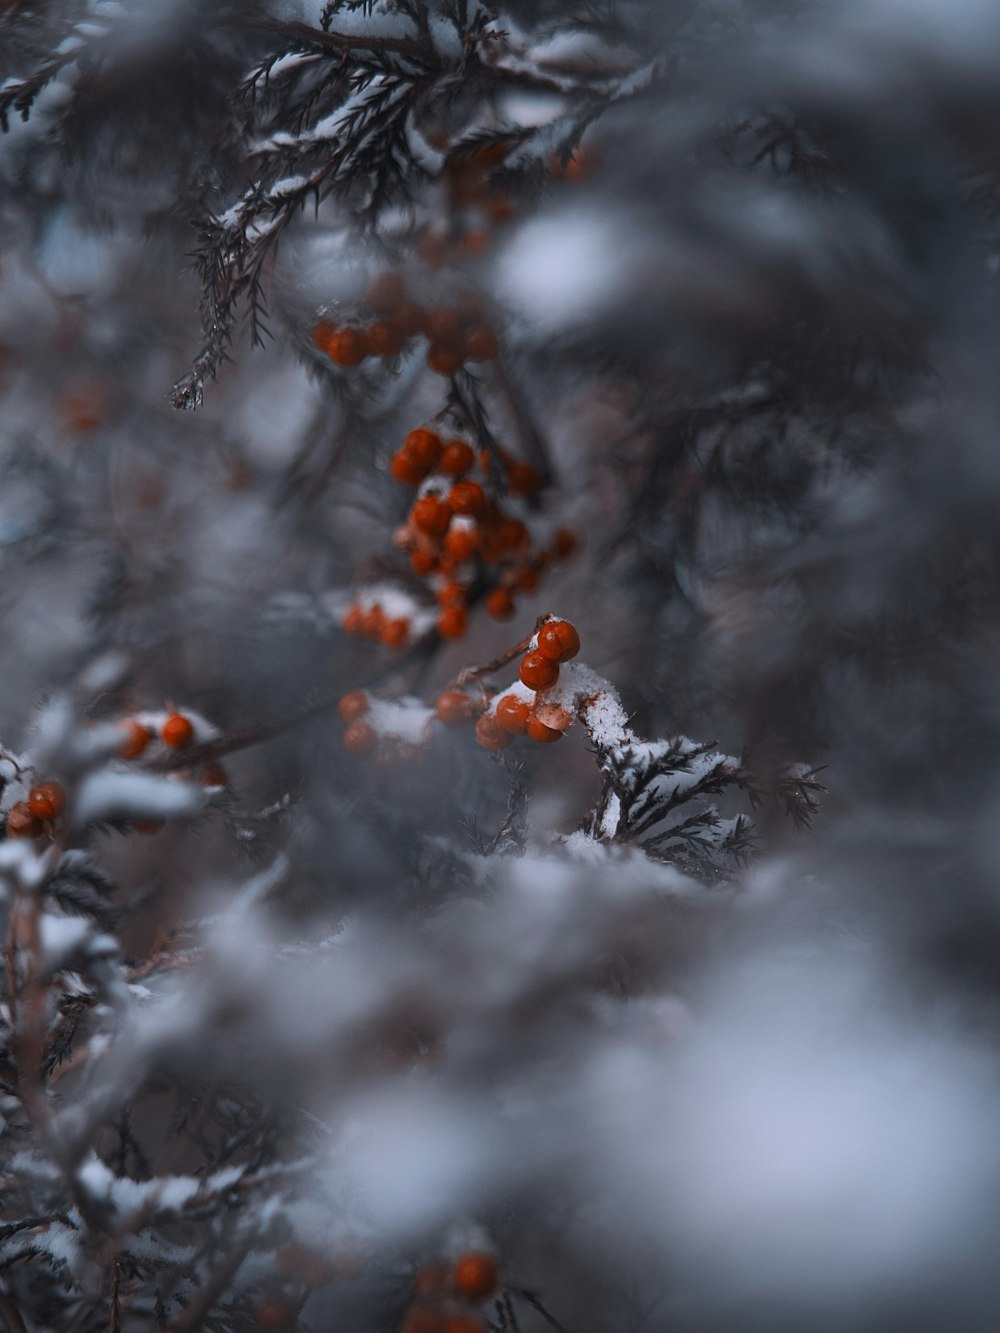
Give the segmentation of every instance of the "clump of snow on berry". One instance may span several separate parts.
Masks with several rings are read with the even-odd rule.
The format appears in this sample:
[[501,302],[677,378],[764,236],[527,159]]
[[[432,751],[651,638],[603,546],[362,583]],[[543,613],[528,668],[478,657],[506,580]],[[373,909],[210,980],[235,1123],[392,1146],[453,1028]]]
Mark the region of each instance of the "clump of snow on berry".
[[598,747],[603,749],[632,744],[637,739],[628,724],[628,719],[617,692],[609,682],[584,663],[569,663],[561,666],[559,680],[540,697],[545,704],[559,706],[579,715],[591,738]]
[[524,701],[530,706],[534,705],[536,698],[536,691],[528,687],[518,678],[491,699],[486,710],[487,714],[494,714],[501,699],[505,697],[514,697]]
[[417,744],[424,742],[431,723],[435,716],[434,710],[417,698],[405,697],[397,700],[387,700],[371,699],[364,720],[371,725],[380,736],[391,737]]

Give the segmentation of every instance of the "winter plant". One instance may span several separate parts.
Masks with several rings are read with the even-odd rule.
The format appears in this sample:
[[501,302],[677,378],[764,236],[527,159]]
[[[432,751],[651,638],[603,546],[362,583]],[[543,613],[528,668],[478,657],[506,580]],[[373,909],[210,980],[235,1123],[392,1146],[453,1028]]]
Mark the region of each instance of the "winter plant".
[[1000,268],[1000,12],[971,0],[937,8],[917,0],[507,0],[47,0],[0,0],[0,549],[5,645],[0,711],[0,901],[5,925],[0,1040],[0,1331],[345,1330],[382,1333],[601,1333],[995,1328],[998,1152],[995,671],[1000,630],[995,299]]

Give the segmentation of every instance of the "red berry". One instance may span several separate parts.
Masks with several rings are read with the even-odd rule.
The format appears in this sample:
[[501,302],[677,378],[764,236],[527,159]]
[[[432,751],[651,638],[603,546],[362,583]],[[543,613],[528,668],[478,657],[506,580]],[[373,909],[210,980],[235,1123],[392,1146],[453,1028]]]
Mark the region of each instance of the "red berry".
[[349,725],[343,734],[341,743],[345,752],[353,756],[362,756],[371,753],[377,745],[378,737],[375,730],[370,724],[360,720],[356,720]]
[[539,476],[537,468],[533,464],[518,461],[512,464],[508,474],[509,489],[515,493],[527,496],[533,495],[537,491],[539,484]]
[[355,690],[342,696],[338,704],[338,714],[345,723],[352,723],[365,715],[369,711],[370,703],[367,693],[361,690]]
[[345,614],[342,623],[342,627],[346,633],[354,634],[363,632],[364,614],[359,606],[353,605],[348,608]]
[[127,733],[119,751],[120,756],[124,759],[129,760],[137,758],[143,754],[154,734],[150,729],[133,718],[126,720],[120,724]]
[[475,517],[481,514],[485,506],[485,495],[483,489],[478,483],[471,481],[458,481],[452,487],[448,497],[448,503],[454,513],[464,516]]
[[7,835],[12,838],[23,837],[33,838],[39,836],[43,830],[41,821],[31,810],[27,802],[21,801],[14,804],[9,810],[6,823]]
[[380,315],[388,315],[397,311],[405,300],[405,282],[398,273],[388,272],[374,278],[369,285],[367,292],[367,302],[372,311]]
[[375,604],[362,614],[361,633],[371,637],[378,637],[385,620],[384,614],[380,605]]
[[505,749],[513,741],[513,737],[500,726],[495,716],[485,713],[476,722],[476,738],[479,745],[488,750],[495,752]]
[[471,469],[475,461],[475,452],[467,442],[459,439],[454,439],[444,444],[439,463],[439,470],[443,473],[450,476],[461,476]]
[[172,748],[183,748],[191,744],[194,738],[194,728],[191,722],[183,715],[178,713],[171,713],[161,726],[161,735],[164,742]]
[[31,788],[28,795],[28,805],[33,815],[42,820],[47,821],[55,818],[65,809],[65,791],[60,783],[49,781]]
[[379,637],[384,645],[393,649],[398,649],[404,646],[409,636],[410,624],[409,620],[405,618],[397,618],[388,621],[382,626]]
[[552,547],[552,553],[555,558],[560,559],[568,558],[576,551],[578,544],[576,536],[570,529],[560,528],[554,535]]
[[496,335],[487,325],[474,325],[467,331],[463,346],[464,359],[474,361],[483,361],[491,359],[496,356],[498,348]]
[[559,667],[556,663],[542,656],[537,652],[533,651],[528,653],[522,660],[519,670],[520,679],[528,687],[535,690],[545,690],[555,684],[559,676]]
[[510,552],[522,549],[530,544],[530,536],[527,528],[522,520],[514,518],[505,518],[499,523],[497,531],[497,540],[502,550]]
[[443,609],[438,616],[437,625],[438,632],[443,639],[454,640],[461,638],[465,633],[467,622],[467,614],[464,608],[456,606],[450,606]]
[[418,335],[423,332],[426,320],[426,313],[422,306],[414,302],[405,302],[391,316],[389,322],[404,338],[410,338]]
[[498,1265],[495,1255],[482,1251],[471,1251],[459,1257],[456,1262],[453,1274],[453,1284],[457,1291],[470,1299],[477,1300],[482,1299],[493,1293],[496,1288],[498,1279]]
[[404,341],[402,333],[389,322],[382,320],[371,325],[366,334],[366,343],[368,354],[372,356],[389,357],[397,355],[402,349]]
[[410,562],[413,572],[420,577],[425,577],[431,574],[437,568],[438,562],[437,557],[431,552],[417,547],[410,555]]
[[444,539],[444,546],[447,553],[452,559],[460,563],[470,559],[475,552],[479,545],[479,534],[475,528],[460,528],[453,525],[448,531]]
[[404,446],[395,452],[390,461],[390,474],[395,481],[402,485],[417,487],[427,475],[429,468],[418,461]]
[[539,575],[537,569],[529,567],[518,573],[512,586],[514,591],[526,593],[532,593],[537,589],[539,581]]
[[537,652],[544,658],[553,662],[565,662],[578,654],[580,647],[580,638],[574,626],[565,619],[547,622],[538,633],[537,642]]
[[496,708],[496,715],[499,725],[506,731],[513,735],[521,735],[525,733],[531,712],[530,705],[523,699],[515,695],[504,695],[498,702]]
[[427,335],[431,342],[443,346],[456,347],[461,331],[461,321],[457,310],[445,307],[439,307],[429,311],[426,316],[425,329]]
[[344,368],[355,368],[368,356],[367,339],[360,329],[352,329],[339,330],[331,339],[328,348],[328,355],[336,364]]
[[329,355],[332,339],[338,331],[336,325],[326,320],[319,320],[312,330],[312,340],[315,347],[322,352]]
[[451,606],[466,607],[466,591],[461,585],[454,583],[447,583],[437,591],[436,598],[439,605],[443,607]]
[[437,432],[424,428],[418,428],[409,432],[403,444],[403,450],[417,462],[429,470],[434,467],[438,460],[441,452],[441,439]]
[[426,495],[416,501],[411,510],[411,519],[415,526],[432,535],[442,535],[448,527],[452,512],[448,504],[438,496]]
[[438,720],[447,725],[457,725],[469,721],[476,715],[476,703],[468,694],[458,690],[447,690],[438,695],[435,704],[435,710]]
[[562,739],[562,732],[546,725],[533,714],[528,720],[526,730],[528,737],[537,743],[551,743]]
[[515,613],[515,605],[509,588],[500,586],[494,589],[486,599],[486,610],[491,617],[503,621],[511,619]]
[[447,377],[455,375],[462,366],[462,355],[451,347],[433,343],[427,354],[427,366],[437,374]]
[[229,786],[228,775],[225,768],[218,763],[205,766],[200,775],[200,783],[207,787],[221,788]]

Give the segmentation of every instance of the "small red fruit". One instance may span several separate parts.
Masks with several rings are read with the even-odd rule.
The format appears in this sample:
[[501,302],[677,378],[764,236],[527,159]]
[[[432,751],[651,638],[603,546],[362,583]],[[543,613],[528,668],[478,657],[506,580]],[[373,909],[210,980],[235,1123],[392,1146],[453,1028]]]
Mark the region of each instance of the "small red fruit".
[[464,608],[456,606],[450,606],[443,609],[438,616],[437,625],[438,632],[442,638],[449,640],[457,640],[464,635],[467,623],[467,614]]
[[371,753],[376,747],[378,740],[377,732],[370,724],[360,720],[356,720],[349,725],[342,736],[342,746],[345,752],[353,756],[362,756]]
[[539,488],[539,476],[537,468],[528,462],[519,461],[514,463],[511,467],[508,474],[508,484],[511,491],[524,496],[532,496]]
[[452,512],[448,504],[438,496],[426,495],[415,501],[411,511],[411,519],[415,526],[432,535],[442,535],[447,529],[451,519]]
[[380,315],[388,315],[397,311],[405,300],[405,282],[398,273],[388,272],[374,278],[369,285],[367,292],[367,302],[373,312]]
[[454,583],[447,583],[436,592],[436,600],[441,607],[456,606],[464,608],[466,604],[466,591],[461,585]]
[[461,369],[463,358],[459,352],[450,347],[438,344],[433,344],[427,354],[427,364],[430,369],[441,376],[450,377],[455,375]]
[[366,334],[366,344],[369,355],[380,357],[389,357],[398,355],[402,349],[404,342],[403,335],[397,328],[385,320],[381,320],[371,325]]
[[192,743],[194,736],[194,728],[190,720],[180,713],[171,713],[161,726],[161,735],[164,742],[172,748],[184,748]]
[[514,591],[525,593],[532,593],[537,589],[539,581],[539,575],[537,569],[529,567],[519,572],[512,586]]
[[512,735],[521,735],[525,733],[531,712],[530,705],[524,700],[515,695],[505,695],[498,702],[496,708],[496,716],[500,726]]
[[65,789],[57,782],[49,781],[31,788],[28,795],[28,805],[33,815],[44,821],[52,820],[62,813],[65,806]]
[[555,684],[559,676],[559,668],[556,662],[547,659],[537,652],[532,650],[523,658],[519,670],[519,675],[522,682],[531,689],[538,690],[545,690]]
[[495,1256],[487,1252],[479,1251],[471,1251],[461,1255],[454,1266],[453,1281],[456,1290],[470,1299],[477,1300],[483,1299],[495,1291],[498,1279],[498,1264]]
[[504,551],[510,552],[522,549],[530,544],[530,535],[526,526],[522,520],[514,518],[505,518],[499,523],[497,531],[497,541]]
[[558,559],[565,559],[571,556],[576,551],[578,544],[577,536],[569,529],[561,528],[556,531],[553,538],[552,551],[553,556]]
[[444,547],[449,557],[460,563],[470,559],[475,552],[479,545],[479,534],[475,528],[457,527],[451,526],[444,539]]
[[458,481],[452,487],[448,497],[448,503],[454,513],[464,516],[477,517],[482,513],[485,506],[485,495],[483,489],[478,483],[471,481]]
[[395,481],[402,485],[417,487],[425,478],[429,469],[410,453],[404,446],[395,452],[390,461],[390,474]]
[[548,726],[535,716],[531,716],[528,720],[526,730],[528,737],[538,743],[552,743],[561,739],[563,733],[557,729],[552,728]]
[[441,440],[438,432],[425,428],[418,428],[409,432],[402,447],[405,452],[417,462],[429,470],[434,467],[438,460],[441,452]]
[[446,725],[459,725],[472,719],[476,712],[476,703],[468,694],[458,690],[447,690],[438,695],[434,705],[437,718]]
[[369,711],[370,703],[367,693],[361,690],[355,690],[347,693],[340,698],[338,705],[338,714],[345,723],[351,723],[362,717]]
[[538,633],[537,642],[537,652],[544,658],[553,662],[564,662],[577,655],[580,649],[580,637],[574,626],[566,620],[557,620],[546,623]]
[[431,342],[443,346],[456,347],[461,331],[461,321],[457,310],[445,307],[440,307],[431,310],[427,313],[425,327],[426,333]]
[[511,619],[515,613],[515,604],[509,588],[500,586],[494,589],[486,599],[486,609],[489,615],[498,620],[505,621]]
[[413,1290],[416,1295],[425,1296],[442,1296],[450,1293],[450,1270],[448,1266],[442,1263],[432,1263],[424,1266],[415,1273],[413,1280]]
[[385,616],[380,605],[375,604],[362,614],[361,633],[370,637],[378,637],[385,620]]
[[345,633],[354,634],[363,632],[364,614],[359,606],[353,605],[348,608],[341,623]]
[[359,329],[343,329],[332,336],[328,348],[328,354],[335,363],[343,368],[355,368],[368,356],[367,339]]
[[413,301],[404,303],[390,316],[389,323],[405,338],[411,338],[423,332],[426,320],[426,313],[423,307]]
[[439,463],[439,470],[443,473],[450,476],[461,476],[471,469],[475,461],[475,453],[472,447],[464,441],[457,438],[446,443],[443,447]]
[[332,337],[338,332],[336,325],[326,320],[319,320],[312,330],[312,341],[315,347],[322,352],[329,355]]
[[125,731],[125,738],[120,748],[119,753],[122,758],[128,760],[138,758],[143,754],[154,735],[153,731],[133,718],[126,720],[120,724]]
[[7,835],[12,838],[23,837],[33,838],[39,836],[42,832],[42,822],[31,810],[27,802],[21,801],[14,804],[9,810],[6,823]]
[[463,346],[464,359],[474,361],[483,361],[491,359],[496,356],[498,348],[497,337],[487,325],[474,325],[467,331]]
[[432,552],[418,548],[410,554],[410,562],[413,572],[420,577],[425,577],[431,574],[437,568],[438,562],[437,558]]
[[410,626],[409,620],[405,618],[397,618],[387,621],[381,628],[379,637],[384,645],[393,649],[402,648],[406,643],[409,636]]
[[493,752],[498,752],[506,748],[513,740],[512,735],[501,728],[495,716],[485,712],[478,720],[476,724],[476,739],[480,746]]

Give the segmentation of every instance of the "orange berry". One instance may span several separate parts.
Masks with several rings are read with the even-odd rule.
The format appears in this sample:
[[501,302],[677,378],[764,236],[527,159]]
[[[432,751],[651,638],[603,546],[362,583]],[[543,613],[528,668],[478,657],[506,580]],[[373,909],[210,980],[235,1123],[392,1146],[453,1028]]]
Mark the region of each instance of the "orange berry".
[[423,332],[426,320],[426,311],[417,302],[405,302],[390,316],[389,323],[405,338],[410,338],[418,335]]
[[411,510],[411,518],[414,525],[429,534],[440,536],[446,531],[450,522],[452,512],[448,504],[437,495],[426,495],[416,501]]
[[57,817],[65,807],[65,789],[57,782],[49,781],[30,788],[27,800],[31,813],[41,820],[51,820]]
[[410,562],[413,572],[420,577],[425,577],[431,574],[438,566],[438,559],[432,552],[418,548],[410,554]]
[[481,514],[485,506],[485,495],[483,489],[478,483],[470,481],[458,481],[452,487],[448,496],[448,504],[454,513],[464,516],[475,517]]
[[341,742],[345,752],[354,756],[362,756],[371,753],[376,747],[378,740],[377,732],[370,724],[360,720],[356,720],[349,725],[343,734]]
[[578,544],[576,536],[570,529],[560,528],[554,535],[552,546],[552,555],[558,559],[566,559],[576,551]]
[[372,311],[380,315],[388,315],[397,311],[404,301],[406,292],[404,280],[398,273],[388,272],[376,276],[369,285],[367,291],[367,302]]
[[463,607],[451,606],[442,609],[438,617],[437,624],[438,632],[443,639],[454,640],[461,638],[465,633],[467,622],[467,613]]
[[27,802],[21,801],[14,804],[9,810],[6,823],[7,835],[12,838],[23,837],[35,838],[42,833],[42,822],[31,810]]
[[265,1299],[254,1308],[254,1319],[258,1327],[273,1330],[284,1330],[290,1328],[293,1322],[295,1315],[294,1307],[284,1298],[276,1296]]
[[471,469],[475,461],[475,453],[472,447],[464,441],[457,438],[447,442],[443,447],[438,467],[441,472],[450,476],[461,476]]
[[438,307],[429,311],[426,316],[425,331],[430,341],[435,344],[452,347],[457,346],[461,331],[461,322],[459,314],[454,308]]
[[463,345],[464,359],[474,361],[483,361],[491,359],[496,356],[498,348],[496,335],[487,325],[473,325],[466,333]]
[[328,348],[328,354],[335,363],[343,368],[354,368],[361,364],[368,354],[367,341],[365,336],[360,330],[352,328],[339,331],[332,336]]
[[361,690],[356,690],[347,693],[340,698],[338,705],[338,714],[345,723],[352,723],[365,715],[369,711],[370,703],[367,693]]
[[537,717],[533,715],[528,719],[526,730],[528,737],[532,740],[539,743],[552,743],[562,738],[562,732],[546,725]]
[[346,633],[353,634],[363,632],[364,620],[364,614],[359,606],[353,605],[348,608],[345,614],[342,623],[342,627]]
[[368,355],[380,357],[391,357],[399,354],[403,347],[404,339],[402,334],[395,326],[384,320],[380,320],[371,325],[366,334],[366,343]]
[[545,690],[555,684],[559,676],[559,668],[556,662],[546,659],[537,652],[531,651],[523,658],[519,670],[519,675],[522,682],[531,689],[538,690]]
[[390,474],[395,481],[402,485],[417,487],[425,478],[430,469],[415,458],[404,446],[394,453],[390,461]]
[[398,649],[404,646],[409,636],[410,626],[409,620],[405,618],[397,618],[385,622],[381,628],[379,637],[384,645],[393,649]]
[[519,572],[512,586],[514,591],[526,593],[532,593],[537,589],[539,581],[539,574],[537,569],[529,567]]
[[466,603],[466,593],[464,588],[455,583],[447,583],[437,591],[436,598],[439,605],[443,607],[452,606],[464,607]]
[[312,341],[315,347],[322,352],[329,354],[332,338],[338,331],[336,325],[327,320],[319,320],[313,328],[312,333]]
[[460,563],[470,559],[475,552],[479,545],[479,534],[475,528],[460,528],[451,526],[444,539],[444,546],[447,553],[452,559]]
[[477,1300],[487,1297],[496,1289],[498,1278],[498,1264],[495,1256],[487,1252],[479,1251],[471,1251],[460,1256],[455,1265],[453,1275],[453,1283],[456,1290],[470,1299]]
[[537,652],[544,658],[553,662],[565,662],[578,654],[580,647],[580,638],[574,626],[566,620],[555,620],[545,624],[539,632],[537,639]]
[[530,535],[526,526],[522,520],[508,517],[503,519],[498,525],[496,534],[498,542],[502,550],[509,552],[521,549],[530,544]]
[[361,632],[370,637],[378,637],[385,620],[384,614],[380,605],[375,604],[362,614]]
[[427,366],[437,374],[447,377],[453,376],[461,369],[463,358],[459,352],[450,347],[439,344],[433,344],[427,354]]
[[521,735],[525,733],[531,711],[530,705],[523,699],[515,695],[504,695],[498,702],[496,708],[496,715],[499,725],[506,731],[513,735]]
[[124,721],[120,725],[126,732],[125,738],[120,748],[119,753],[122,758],[128,760],[140,757],[146,749],[154,734],[151,729],[132,718]]
[[499,724],[495,716],[485,713],[477,720],[475,731],[477,741],[483,748],[497,753],[505,748],[514,741],[512,735],[503,729]]
[[486,599],[486,609],[489,615],[498,620],[509,620],[514,616],[516,608],[509,588],[501,586],[494,589]]
[[207,787],[227,787],[229,784],[227,770],[219,763],[206,766],[200,774],[200,783]]
[[511,491],[518,494],[529,496],[535,493],[539,486],[539,476],[537,468],[528,462],[519,462],[512,463],[508,476],[508,483]]
[[447,690],[438,695],[435,704],[435,710],[438,720],[447,725],[457,725],[471,720],[476,712],[476,703],[468,694],[458,690]]
[[413,1305],[407,1311],[404,1317],[401,1333],[444,1333],[446,1325],[446,1318],[443,1312],[433,1305]]
[[172,748],[183,748],[191,744],[194,738],[194,728],[191,722],[183,714],[173,713],[166,718],[161,728],[161,735],[164,742]]
[[441,439],[437,432],[424,428],[418,428],[409,432],[402,447],[405,452],[429,471],[438,461],[441,451]]

